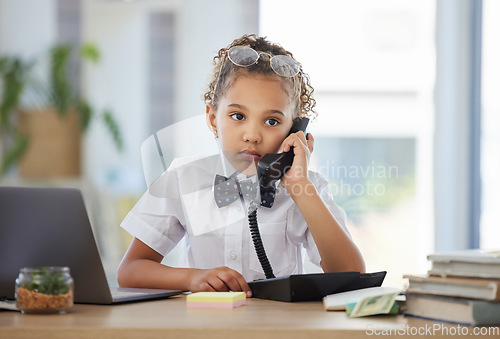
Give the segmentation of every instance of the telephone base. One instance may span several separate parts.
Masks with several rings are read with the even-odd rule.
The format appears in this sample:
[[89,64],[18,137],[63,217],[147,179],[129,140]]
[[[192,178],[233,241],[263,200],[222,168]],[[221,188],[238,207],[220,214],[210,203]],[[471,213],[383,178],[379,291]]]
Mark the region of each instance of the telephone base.
[[302,274],[285,276],[269,279],[252,281],[248,283],[252,292],[252,297],[264,299],[288,302],[305,301],[317,301],[328,295],[358,289],[381,286],[387,272],[382,271],[373,273],[345,272]]

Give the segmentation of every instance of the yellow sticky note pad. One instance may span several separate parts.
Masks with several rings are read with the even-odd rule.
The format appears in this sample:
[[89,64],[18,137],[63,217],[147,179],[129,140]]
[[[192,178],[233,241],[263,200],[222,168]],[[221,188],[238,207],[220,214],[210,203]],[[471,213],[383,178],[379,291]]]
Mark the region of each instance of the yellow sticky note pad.
[[235,308],[246,304],[246,294],[243,292],[198,292],[187,295],[186,299],[187,303],[187,307],[194,308]]

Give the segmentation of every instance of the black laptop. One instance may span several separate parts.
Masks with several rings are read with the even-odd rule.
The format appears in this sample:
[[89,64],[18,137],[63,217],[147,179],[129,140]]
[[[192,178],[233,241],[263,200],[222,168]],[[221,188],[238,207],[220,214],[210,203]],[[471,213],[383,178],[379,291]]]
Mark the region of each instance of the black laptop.
[[75,303],[110,304],[132,301],[165,298],[183,293],[176,290],[141,289],[110,287],[106,277],[85,206],[81,191],[77,189],[68,188],[0,187],[0,298],[15,299],[15,281],[22,267],[55,266],[68,266],[74,281],[74,299]]

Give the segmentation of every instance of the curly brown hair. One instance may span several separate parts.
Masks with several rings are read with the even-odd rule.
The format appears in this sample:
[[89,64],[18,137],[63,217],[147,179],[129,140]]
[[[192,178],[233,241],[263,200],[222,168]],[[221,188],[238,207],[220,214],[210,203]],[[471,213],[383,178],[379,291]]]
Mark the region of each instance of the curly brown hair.
[[220,49],[213,60],[214,67],[208,87],[207,91],[204,95],[204,100],[206,104],[210,103],[217,109],[220,98],[239,75],[252,73],[275,77],[279,77],[283,82],[290,96],[291,101],[297,103],[294,112],[294,118],[303,117],[307,117],[314,118],[317,114],[314,110],[316,102],[313,96],[313,87],[311,86],[309,76],[305,73],[301,71],[298,76],[289,78],[278,76],[272,69],[269,62],[258,62],[251,66],[247,67],[240,67],[235,65],[231,62],[225,62],[227,53],[229,49],[235,46],[247,46],[259,52],[264,52],[274,55],[286,55],[295,60],[292,54],[279,45],[268,41],[266,37],[260,37],[254,34],[249,34],[233,41],[228,47]]

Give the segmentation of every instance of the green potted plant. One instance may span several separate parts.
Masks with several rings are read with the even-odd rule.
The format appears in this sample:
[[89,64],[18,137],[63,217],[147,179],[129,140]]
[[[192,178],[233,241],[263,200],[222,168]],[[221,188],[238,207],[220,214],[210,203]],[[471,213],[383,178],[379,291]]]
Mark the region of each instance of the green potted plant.
[[[4,115],[7,124],[0,131],[9,146],[3,151],[1,173],[5,173],[11,166],[18,163],[21,176],[39,178],[66,176],[78,176],[80,172],[80,133],[85,133],[93,120],[100,120],[105,125],[118,151],[124,147],[120,131],[112,112],[108,110],[97,111],[78,90],[78,86],[71,81],[69,66],[71,56],[78,52],[81,61],[95,63],[99,62],[99,51],[95,45],[87,43],[77,47],[67,44],[57,44],[49,50],[49,81],[41,82],[32,75],[33,62],[27,62],[15,57],[5,57],[4,70],[0,70],[3,81],[2,102],[0,113]],[[38,102],[35,108],[27,108],[20,104],[21,94],[28,89],[37,94]],[[17,68],[13,68],[13,60],[21,65]],[[15,77],[10,73],[16,73]]]
[[24,134],[19,132],[16,126],[15,119],[15,115],[19,105],[20,100],[28,81],[29,73],[34,63],[30,62],[26,62],[20,58],[11,56],[0,56],[0,83],[1,87],[0,116],[0,157],[1,161],[0,172],[0,176],[6,172],[12,165],[18,162],[26,150],[28,143],[28,139]]

